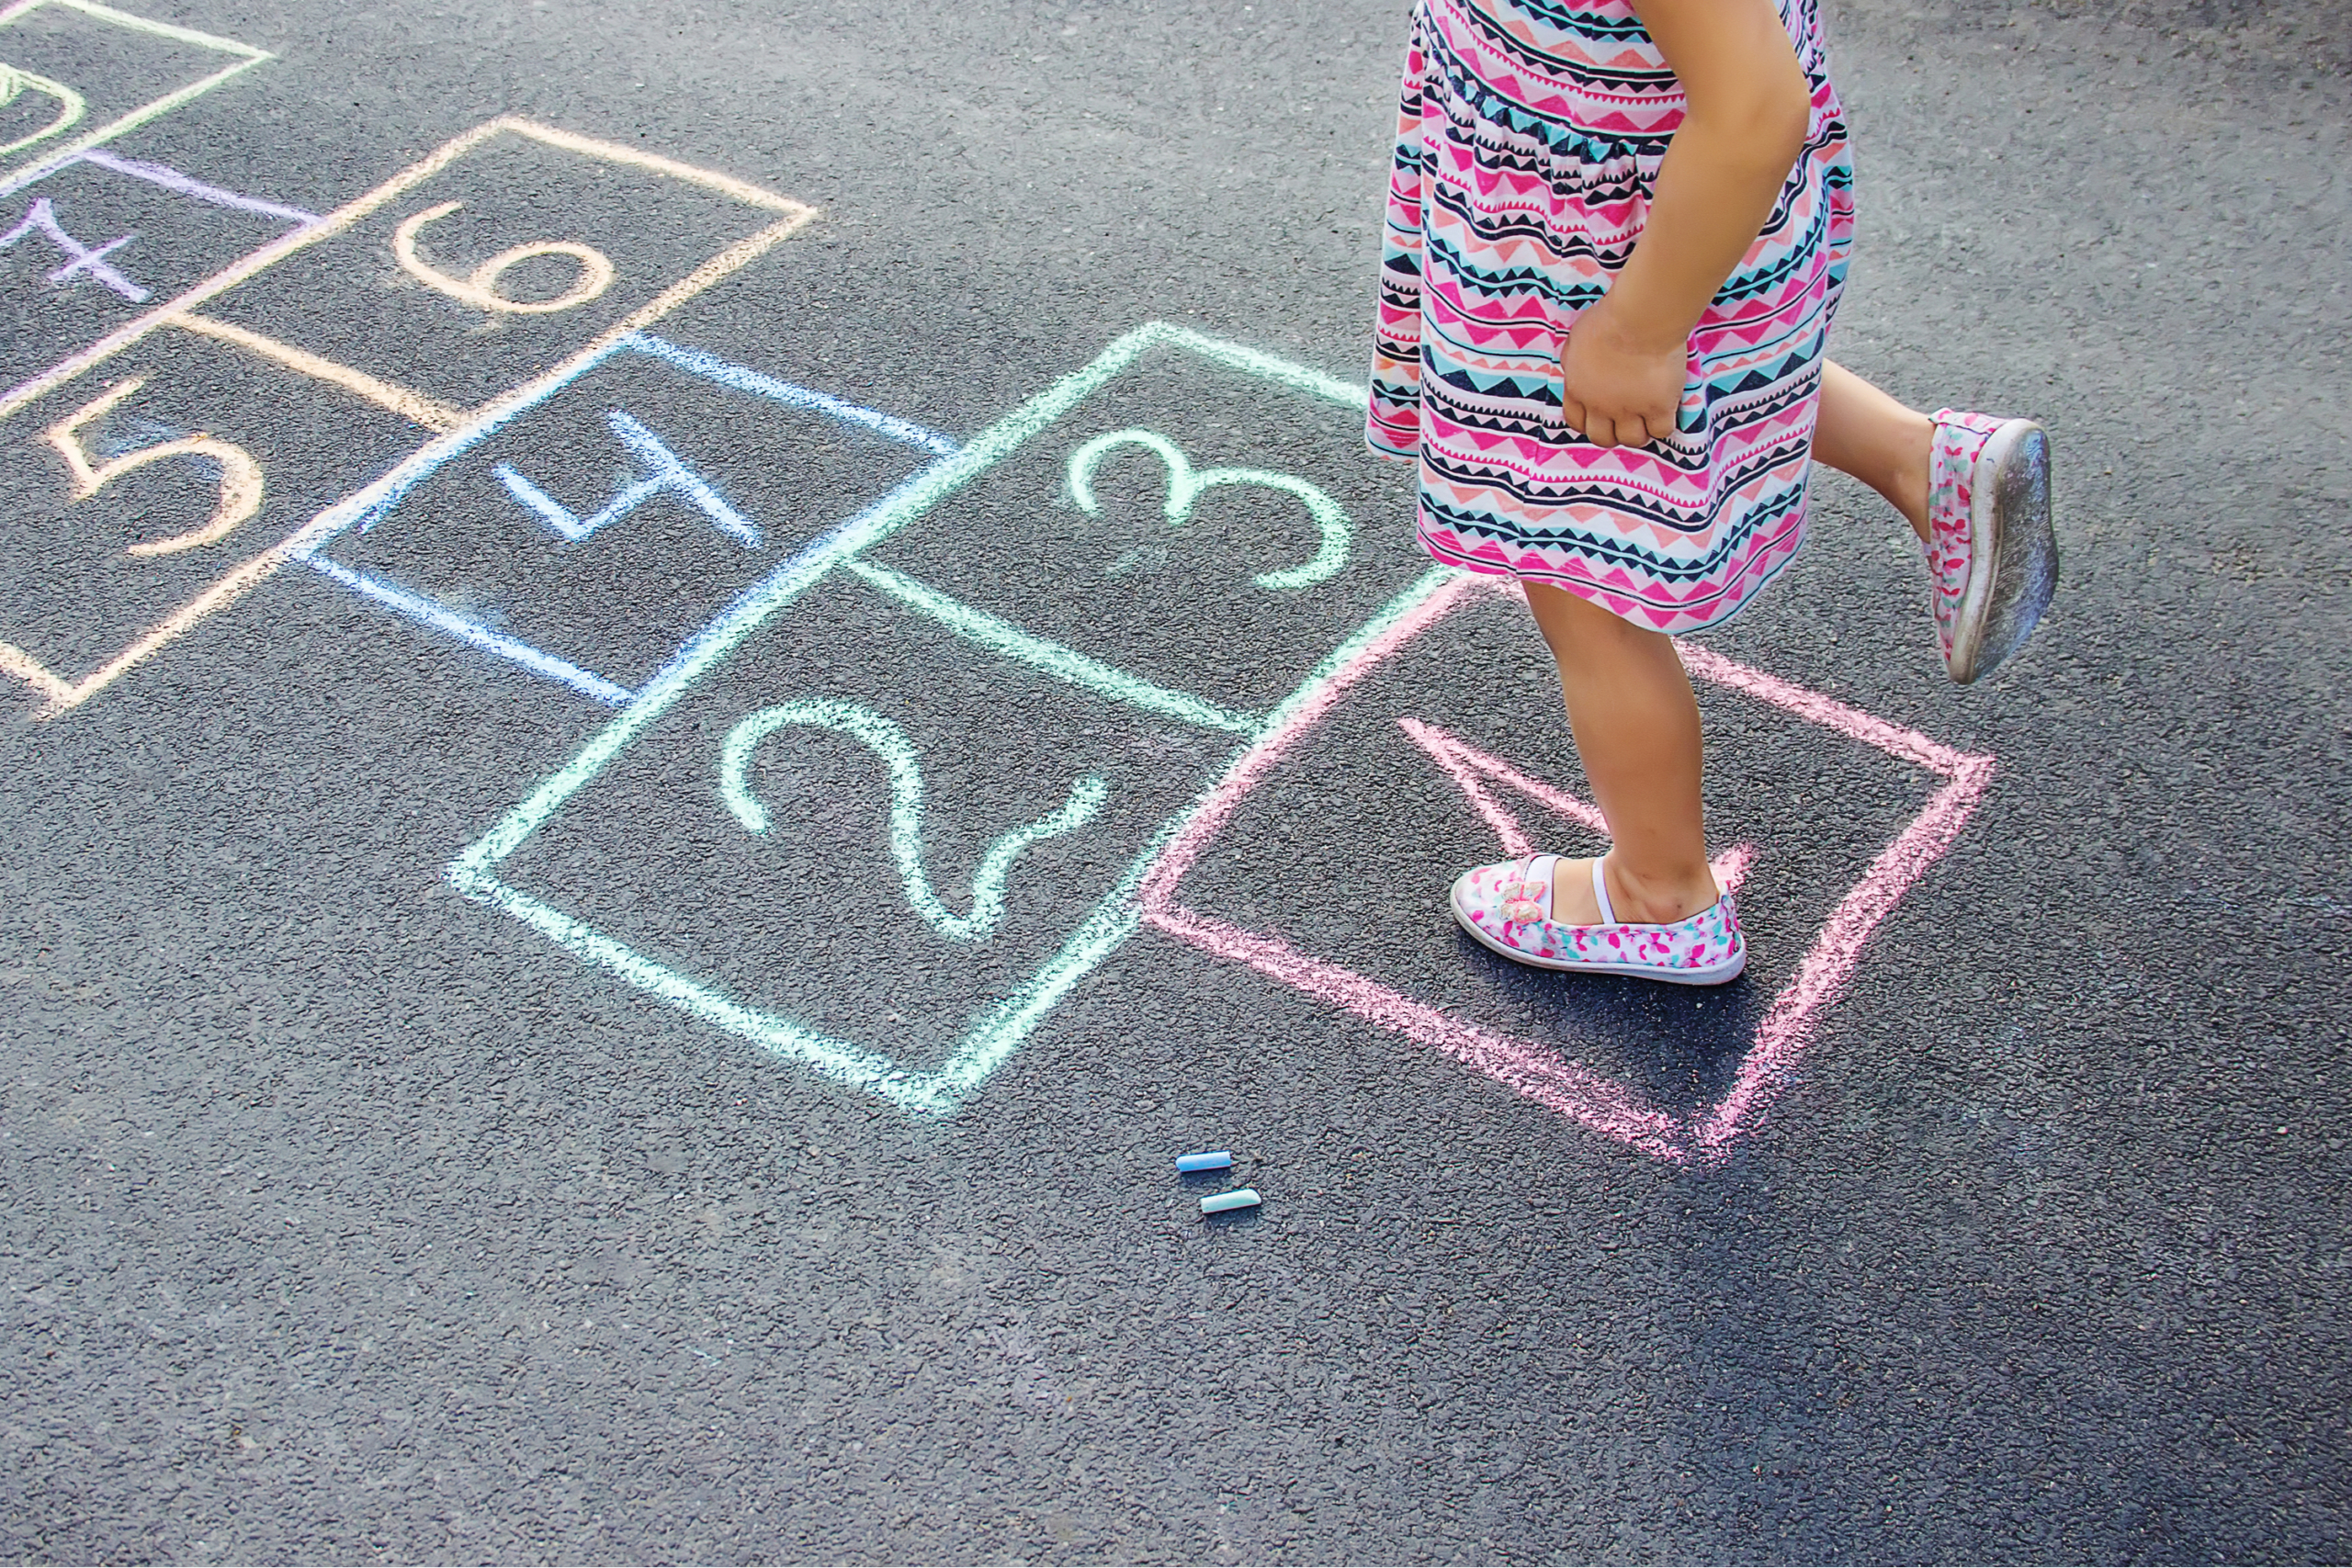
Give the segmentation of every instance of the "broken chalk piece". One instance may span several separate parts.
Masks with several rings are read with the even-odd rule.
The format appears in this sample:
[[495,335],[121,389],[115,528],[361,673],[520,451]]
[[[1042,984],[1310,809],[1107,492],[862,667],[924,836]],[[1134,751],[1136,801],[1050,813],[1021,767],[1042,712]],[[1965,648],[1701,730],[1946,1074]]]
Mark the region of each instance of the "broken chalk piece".
[[1233,1158],[1229,1151],[1219,1150],[1183,1155],[1177,1157],[1176,1167],[1180,1174],[1228,1168],[1233,1165]]
[[1243,1189],[1202,1199],[1199,1205],[1204,1215],[1258,1206],[1262,1202],[1260,1194],[1253,1189]]

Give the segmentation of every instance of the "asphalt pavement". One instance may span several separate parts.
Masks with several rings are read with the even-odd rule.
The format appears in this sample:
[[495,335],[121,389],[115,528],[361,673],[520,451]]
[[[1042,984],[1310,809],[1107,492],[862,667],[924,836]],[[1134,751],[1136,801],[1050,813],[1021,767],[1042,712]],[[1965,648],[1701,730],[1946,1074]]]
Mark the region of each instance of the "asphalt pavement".
[[[1404,5],[324,4],[318,0],[36,0],[0,14],[0,1556],[28,1561],[2312,1561],[2352,1552],[2346,1224],[2346,588],[2352,588],[2352,31],[2324,7],[1827,2],[1834,65],[1858,139],[1860,240],[1834,353],[1913,402],[2036,414],[2056,448],[2061,596],[2028,652],[1974,689],[1940,675],[1917,549],[1874,496],[1825,477],[1807,551],[1754,610],[1690,649],[1710,731],[1710,821],[1757,954],[1747,979],[1705,995],[1518,972],[1452,930],[1446,880],[1520,842],[1586,853],[1600,840],[1525,610],[1414,552],[1408,473],[1363,451],[1360,410]],[[1263,1205],[1204,1221],[1200,1198],[1247,1184]],[[1180,1178],[1177,1154],[1228,1148],[1231,1172]]]

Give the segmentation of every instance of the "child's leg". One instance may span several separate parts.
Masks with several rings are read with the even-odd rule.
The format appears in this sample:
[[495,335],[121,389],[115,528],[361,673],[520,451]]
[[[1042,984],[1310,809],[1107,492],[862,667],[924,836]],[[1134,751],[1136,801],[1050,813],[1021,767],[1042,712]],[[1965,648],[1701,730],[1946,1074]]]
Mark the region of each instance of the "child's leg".
[[1834,362],[1825,362],[1813,457],[1870,485],[1898,509],[1923,540],[1927,537],[1930,450],[1934,437],[1933,421]]
[[[1701,793],[1702,746],[1694,694],[1669,637],[1634,626],[1564,590],[1526,581],[1525,595],[1557,663],[1576,743],[1613,841],[1604,870],[1617,919],[1636,923],[1672,923],[1702,911],[1719,897],[1706,858]],[[1872,486],[1926,537],[1933,421],[1833,362],[1826,364],[1813,457]],[[1562,874],[1555,878],[1552,918],[1562,924],[1592,924],[1600,918],[1587,876]]]
[[[1576,744],[1613,841],[1604,872],[1616,918],[1633,923],[1673,923],[1704,910],[1720,897],[1707,862],[1701,795],[1702,737],[1693,691],[1669,637],[1636,626],[1564,590],[1525,581],[1525,595],[1557,663]],[[1588,875],[1564,873],[1554,879],[1553,919],[1575,926],[1600,920]]]

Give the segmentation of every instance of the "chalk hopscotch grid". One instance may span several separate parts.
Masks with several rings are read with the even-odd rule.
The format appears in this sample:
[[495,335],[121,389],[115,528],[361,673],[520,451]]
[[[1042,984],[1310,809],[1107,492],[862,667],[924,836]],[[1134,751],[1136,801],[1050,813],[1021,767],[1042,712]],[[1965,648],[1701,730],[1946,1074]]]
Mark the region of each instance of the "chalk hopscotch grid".
[[[506,908],[565,946],[703,1018],[916,1111],[950,1111],[1007,1059],[1040,1016],[1144,921],[1430,1043],[1610,1135],[1671,1160],[1715,1155],[1790,1074],[1822,1010],[1845,989],[1867,936],[1954,840],[1991,779],[1993,759],[1965,754],[1698,649],[1684,650],[1694,674],[1739,689],[1942,774],[1949,782],[1838,907],[1792,983],[1769,1009],[1732,1091],[1702,1118],[1670,1119],[1539,1045],[1491,1036],[1262,934],[1239,931],[1176,903],[1173,889],[1247,790],[1369,669],[1457,605],[1467,584],[1432,571],[1362,628],[1268,715],[1238,714],[1155,684],[1021,630],[886,568],[854,558],[1012,454],[1153,345],[1172,344],[1295,389],[1352,405],[1361,389],[1253,350],[1153,322],[961,448],[939,434],[660,340],[640,330],[805,225],[815,209],[708,171],[505,116],[475,129],[325,217],[214,187],[167,168],[97,150],[269,59],[270,51],[85,0],[20,0],[0,7],[0,28],[51,6],[118,27],[237,56],[232,63],[0,173],[1,197],[80,162],[295,225],[288,232],[0,398],[4,418],[167,325],[221,339],[406,414],[440,436],[392,472],[230,572],[82,681],[63,682],[21,650],[0,643],[0,668],[43,694],[42,719],[67,710],[293,559],[413,619],[625,710],[597,739],[450,866],[450,879],[469,895]],[[491,870],[728,651],[836,565],[967,639],[1118,701],[1245,738],[1228,773],[1167,823],[1051,962],[981,1020],[944,1068],[924,1074],[730,1001],[499,881]],[[398,585],[339,565],[317,551],[348,527],[370,527],[433,470],[624,349],[650,354],[692,375],[865,427],[927,450],[938,459],[749,590],[637,694]],[[341,232],[501,131],[685,179],[785,217],[724,251],[559,366],[475,411],[458,411],[193,310],[301,248]],[[84,112],[78,94],[64,90],[61,119],[25,146],[70,131]]]
[[[571,380],[630,337],[773,248],[810,221],[818,209],[727,175],[507,115],[466,131],[334,211],[289,231],[0,396],[0,419],[5,419],[167,326],[214,336],[390,407],[442,434],[385,477],[394,479],[454,438],[477,440]],[[196,313],[196,309],[311,245],[343,232],[501,133],[513,134],[577,154],[646,170],[720,193],[777,219],[718,252],[559,364],[469,413],[441,409],[429,399]],[[28,684],[42,698],[30,716],[46,722],[71,710],[345,526],[351,502],[378,493],[381,479],[231,570],[134,638],[103,666],[75,680],[60,677],[27,651],[0,641],[0,671]],[[518,647],[490,649],[528,664]],[[87,5],[89,0],[32,0],[36,4]]]
[[[44,7],[52,6],[137,32],[239,57],[230,65],[153,100],[45,152],[40,152],[16,170],[0,175],[0,198],[41,178],[89,151],[175,110],[255,65],[276,58],[270,51],[176,25],[139,17],[91,0],[19,0],[0,7],[0,29]],[[59,125],[51,135],[72,130],[70,122]]]
[[1097,357],[823,536],[751,588],[678,652],[582,750],[453,860],[447,876],[467,896],[505,910],[567,951],[695,1017],[835,1081],[875,1094],[914,1114],[951,1114],[1014,1054],[1039,1020],[1141,925],[1143,879],[1219,791],[1216,779],[1162,825],[1048,961],[1005,998],[985,1009],[939,1067],[925,1070],[741,1002],[503,880],[494,870],[646,729],[757,629],[837,569],[854,575],[965,637],[1051,675],[1142,708],[1244,737],[1235,758],[1246,757],[1267,736],[1283,733],[1371,667],[1367,658],[1419,626],[1457,577],[1447,568],[1427,571],[1319,662],[1297,689],[1262,716],[1240,716],[1153,684],[954,602],[910,578],[856,558],[1006,460],[1154,347],[1167,346],[1291,389],[1353,409],[1363,389],[1269,354],[1155,321],[1124,335]]

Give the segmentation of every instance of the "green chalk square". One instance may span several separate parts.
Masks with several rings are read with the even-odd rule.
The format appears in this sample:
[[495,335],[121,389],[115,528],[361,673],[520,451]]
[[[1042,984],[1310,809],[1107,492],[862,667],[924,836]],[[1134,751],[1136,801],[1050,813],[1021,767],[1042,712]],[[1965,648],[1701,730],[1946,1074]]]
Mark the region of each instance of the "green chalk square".
[[1026,444],[1019,457],[978,478],[940,513],[880,543],[864,558],[868,568],[900,573],[970,609],[1241,721],[1231,732],[1247,735],[1339,641],[1428,565],[1411,542],[1408,486],[1398,468],[1364,453],[1361,399],[1340,405],[1258,379],[1242,383],[1228,366],[1195,355],[1162,352],[1146,355]]
[[948,627],[838,570],[792,603],[665,713],[503,863],[499,878],[713,993],[819,1038],[880,1050],[917,1077],[956,1061],[989,1012],[1049,964],[1159,832],[1231,759],[1237,736],[1164,716],[963,641]]
[[[933,1066],[919,1065],[745,1001],[703,975],[686,973],[503,876],[498,869],[664,716],[733,661],[756,633],[826,583],[858,584],[978,644],[973,656],[1009,655],[1073,688],[1072,695],[1125,704],[1137,718],[1165,725],[1185,699],[1093,656],[1059,647],[1023,648],[1009,620],[975,608],[959,626],[954,608],[927,604],[907,582],[859,563],[871,550],[1036,445],[1154,348],[1204,360],[1284,393],[1351,410],[1362,407],[1363,389],[1256,351],[1157,322],[1123,336],[1089,365],[1047,389],[785,566],[687,645],[685,652],[577,755],[453,861],[448,876],[466,896],[504,909],[571,953],[697,1018],[825,1077],[879,1095],[911,1113],[949,1114],[1012,1056],[1036,1023],[1140,924],[1136,889],[1163,848],[1253,742],[1283,724],[1358,649],[1435,588],[1446,574],[1387,560],[1374,577],[1410,580],[1312,665],[1287,696],[1229,722],[1193,721],[1204,747],[1195,792],[1157,828],[1038,967],[983,1003],[967,1029]],[[901,888],[884,882],[877,894],[898,899]]]

